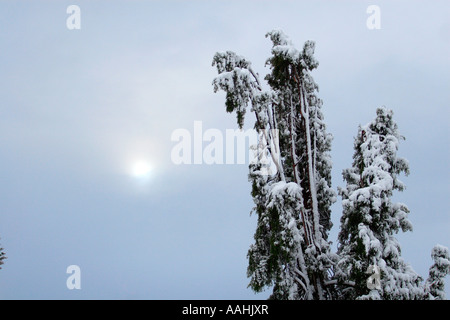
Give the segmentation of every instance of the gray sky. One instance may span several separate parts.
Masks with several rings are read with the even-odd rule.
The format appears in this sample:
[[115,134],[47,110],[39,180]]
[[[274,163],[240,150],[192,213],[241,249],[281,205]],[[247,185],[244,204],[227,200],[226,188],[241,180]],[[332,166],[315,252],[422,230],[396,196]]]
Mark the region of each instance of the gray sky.
[[[316,56],[320,63],[313,75],[319,85],[328,131],[333,134],[333,187],[343,186],[341,171],[351,165],[353,138],[359,125],[374,119],[376,108],[382,105],[392,108],[401,133],[406,137],[398,153],[410,161],[411,175],[403,179],[408,189],[394,198],[409,205],[414,232],[399,235],[403,256],[426,279],[431,262],[431,248],[438,243],[450,247],[448,202],[449,188],[449,105],[450,29],[448,1],[255,1],[1,1],[0,7],[0,242],[8,257],[0,273],[0,299],[243,299],[266,298],[271,291],[256,295],[246,286],[247,250],[252,241],[256,220],[248,215],[252,207],[246,165],[174,165],[171,160],[171,132],[182,127],[192,132],[194,121],[202,121],[204,130],[214,128],[223,131],[236,128],[234,115],[225,114],[223,93],[214,94],[211,82],[216,73],[210,64],[215,51],[232,50],[248,58],[262,76],[268,71],[264,64],[272,46],[264,34],[275,28],[281,28],[300,49],[306,40],[316,40]],[[73,263],[81,267],[81,290],[68,290],[66,268]],[[368,30],[366,8],[373,3],[381,8],[381,30]],[[68,30],[66,9],[73,3],[81,8],[81,30]],[[148,179],[134,177],[131,173],[134,163],[141,160],[151,163],[152,170]],[[339,200],[333,207],[334,227],[329,239],[336,240],[342,208]],[[249,116],[246,127],[251,128],[253,124]],[[447,297],[450,284],[447,277]]]

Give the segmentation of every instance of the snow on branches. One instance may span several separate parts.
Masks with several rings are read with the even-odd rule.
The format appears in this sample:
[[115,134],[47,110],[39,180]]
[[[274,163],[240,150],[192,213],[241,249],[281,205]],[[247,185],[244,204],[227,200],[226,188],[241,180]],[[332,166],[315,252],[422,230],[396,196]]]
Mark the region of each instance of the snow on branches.
[[405,299],[442,298],[443,279],[448,272],[448,252],[437,246],[433,252],[434,264],[430,270],[430,277],[425,287],[421,278],[401,257],[401,247],[394,235],[400,230],[405,231],[413,230],[408,218],[409,210],[405,204],[393,203],[391,199],[395,190],[402,191],[405,187],[398,175],[409,173],[408,160],[397,156],[400,141],[404,138],[400,135],[391,110],[384,108],[377,108],[376,119],[364,126],[360,126],[355,141],[352,167],[342,171],[346,186],[338,189],[342,200],[343,211],[338,239],[339,245],[337,254],[332,252],[327,238],[331,227],[331,206],[336,200],[336,193],[331,187],[331,134],[327,133],[322,109],[323,103],[318,96],[319,87],[310,73],[319,65],[314,56],[315,45],[314,41],[306,41],[302,50],[298,50],[282,31],[274,30],[265,34],[272,42],[271,56],[265,61],[271,70],[264,78],[269,89],[263,89],[262,81],[247,59],[231,51],[219,52],[214,55],[212,65],[217,68],[218,75],[213,81],[214,92],[224,91],[226,112],[235,112],[239,128],[243,127],[247,109],[254,113],[256,119],[254,127],[259,132],[258,151],[266,153],[277,171],[265,175],[261,163],[250,163],[248,178],[252,185],[252,195],[255,206],[252,211],[258,218],[253,244],[249,247],[247,272],[250,279],[249,287],[258,292],[272,286],[272,299]]
[[283,32],[276,30],[265,35],[273,41],[272,56],[266,61],[272,72],[265,77],[270,89],[264,91],[257,73],[253,71],[249,61],[233,52],[217,53],[213,59],[213,66],[217,67],[218,75],[213,81],[214,91],[223,90],[226,94],[225,104],[227,112],[236,112],[238,126],[243,127],[245,113],[249,104],[256,117],[255,128],[265,134],[264,139],[272,160],[277,168],[277,172],[270,176],[261,175],[258,165],[250,165],[249,179],[252,183],[252,193],[255,204],[254,212],[258,215],[258,224],[254,242],[249,251],[249,262],[248,273],[251,278],[250,285],[256,292],[267,286],[274,286],[273,297],[292,299],[324,299],[330,296],[324,284],[328,279],[328,271],[332,260],[328,242],[324,241],[331,226],[330,217],[330,206],[335,200],[335,193],[331,188],[331,159],[329,154],[331,146],[331,136],[326,131],[321,110],[322,102],[317,96],[318,87],[309,72],[319,65],[314,56],[314,42],[308,40],[299,52]]

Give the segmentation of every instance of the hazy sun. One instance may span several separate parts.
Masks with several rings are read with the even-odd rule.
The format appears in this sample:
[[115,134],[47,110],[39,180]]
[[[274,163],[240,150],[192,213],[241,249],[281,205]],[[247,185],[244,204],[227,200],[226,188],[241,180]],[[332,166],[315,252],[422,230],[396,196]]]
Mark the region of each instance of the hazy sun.
[[134,164],[132,168],[132,175],[135,177],[141,178],[142,177],[148,177],[151,171],[151,166],[148,162],[140,161]]

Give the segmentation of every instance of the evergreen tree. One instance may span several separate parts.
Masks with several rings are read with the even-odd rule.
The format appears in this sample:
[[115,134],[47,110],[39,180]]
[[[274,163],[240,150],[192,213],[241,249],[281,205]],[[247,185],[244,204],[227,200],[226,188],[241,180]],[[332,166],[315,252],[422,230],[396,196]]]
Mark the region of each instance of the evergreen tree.
[[[394,235],[401,229],[405,232],[413,229],[407,217],[409,211],[406,205],[399,203],[392,203],[391,199],[394,190],[402,191],[405,185],[397,178],[400,173],[409,174],[408,162],[404,159],[397,156],[398,145],[400,140],[404,138],[399,134],[397,126],[393,119],[393,112],[383,107],[378,109],[376,119],[365,126],[359,128],[354,144],[353,166],[343,171],[343,175],[347,187],[338,190],[342,198],[343,212],[340,231],[338,238],[339,244],[338,252],[340,259],[336,269],[336,276],[342,285],[344,280],[354,285],[341,291],[344,298],[357,299],[422,299],[424,294],[421,279],[401,257],[400,245]],[[380,283],[370,282],[374,279]]]
[[404,139],[399,133],[391,110],[379,107],[376,119],[364,126],[360,126],[354,141],[353,166],[342,173],[347,187],[339,189],[343,206],[337,254],[331,252],[327,238],[331,227],[330,208],[337,198],[331,187],[331,135],[327,133],[322,110],[322,100],[317,96],[318,88],[310,73],[319,65],[314,56],[314,42],[307,41],[300,52],[282,32],[275,30],[266,35],[273,43],[271,56],[266,62],[272,71],[265,78],[267,84],[264,88],[261,80],[248,60],[231,51],[216,53],[212,61],[219,74],[213,81],[214,91],[222,90],[226,92],[225,103],[227,113],[236,112],[238,126],[242,129],[248,106],[256,119],[254,126],[260,137],[254,149],[258,160],[270,160],[252,162],[249,166],[249,180],[253,186],[251,192],[255,205],[251,212],[257,215],[257,224],[253,242],[248,251],[248,266],[249,286],[257,293],[268,287],[273,287],[271,299],[444,299],[444,278],[449,272],[450,263],[448,249],[439,245],[433,249],[434,264],[430,269],[430,275],[425,284],[420,276],[402,259],[400,245],[394,235],[401,230],[405,232],[413,229],[408,217],[409,210],[405,204],[393,203],[391,199],[395,190],[402,191],[405,187],[397,176],[410,173],[407,160],[397,156],[399,141]]
[[0,249],[0,268],[1,270],[1,265],[5,264],[4,263],[4,261],[3,260],[7,258],[5,255],[4,251],[3,250],[5,249],[1,248]]
[[448,248],[441,245],[436,245],[432,250],[431,256],[434,262],[429,271],[429,276],[426,282],[425,287],[428,299],[437,300],[445,300],[445,296],[444,281],[445,277],[450,274],[450,257]]
[[265,78],[270,89],[264,90],[258,74],[254,72],[249,61],[233,52],[216,53],[212,61],[219,74],[213,81],[214,91],[223,90],[226,94],[226,112],[236,112],[238,126],[242,128],[246,111],[249,104],[256,117],[255,128],[260,135],[258,158],[268,157],[276,170],[272,175],[262,163],[250,163],[249,179],[252,184],[252,194],[255,205],[253,211],[257,216],[257,227],[254,237],[255,241],[248,251],[248,274],[251,279],[249,286],[258,292],[269,286],[273,286],[272,299],[329,299],[334,295],[327,286],[331,267],[336,259],[326,239],[331,226],[330,207],[335,200],[335,194],[331,187],[331,162],[330,157],[331,135],[326,132],[322,111],[322,102],[317,95],[318,87],[310,73],[319,65],[314,56],[314,42],[308,40],[300,52],[282,32],[275,30],[266,35],[273,42],[272,55],[267,61],[272,71]]

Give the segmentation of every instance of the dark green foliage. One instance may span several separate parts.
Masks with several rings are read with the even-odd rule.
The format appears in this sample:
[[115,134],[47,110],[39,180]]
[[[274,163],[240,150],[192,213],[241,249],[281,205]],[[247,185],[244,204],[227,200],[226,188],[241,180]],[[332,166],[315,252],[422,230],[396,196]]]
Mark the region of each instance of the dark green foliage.
[[[0,249],[0,266],[4,264],[4,260],[7,258],[3,250],[5,249],[1,248]],[[0,268],[1,270],[1,266]]]

